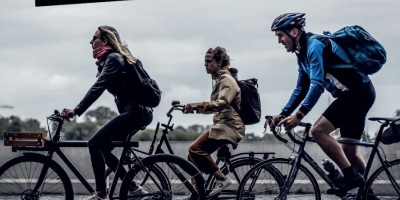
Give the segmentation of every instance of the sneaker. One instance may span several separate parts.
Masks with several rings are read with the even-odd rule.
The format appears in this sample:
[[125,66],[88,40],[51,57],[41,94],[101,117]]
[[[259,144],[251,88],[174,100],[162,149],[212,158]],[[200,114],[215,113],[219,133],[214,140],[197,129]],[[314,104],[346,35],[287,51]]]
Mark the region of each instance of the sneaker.
[[355,174],[351,177],[344,177],[341,184],[339,184],[337,194],[338,195],[346,194],[346,192],[353,189],[358,187],[362,187],[365,185],[365,181],[362,175],[358,173],[356,174]]
[[86,200],[110,200],[108,196],[107,194],[107,196],[103,198],[99,196],[97,192],[94,192],[91,196],[85,199]]
[[146,194],[148,194],[148,192],[141,186],[137,186],[136,189],[132,190],[129,191],[128,194],[129,197],[133,197],[131,196],[136,197],[136,196],[138,197],[133,199],[138,200],[139,200],[143,199]]
[[214,188],[209,194],[208,196],[211,197],[216,196],[214,195],[218,194],[224,189],[233,184],[233,180],[231,180],[231,179],[227,177],[224,181],[216,180],[216,184]]

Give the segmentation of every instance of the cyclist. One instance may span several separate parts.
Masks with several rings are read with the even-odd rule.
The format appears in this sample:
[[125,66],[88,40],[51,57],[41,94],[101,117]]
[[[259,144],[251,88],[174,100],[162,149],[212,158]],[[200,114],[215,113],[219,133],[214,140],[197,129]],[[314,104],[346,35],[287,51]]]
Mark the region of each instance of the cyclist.
[[198,167],[201,172],[208,174],[213,174],[216,179],[216,185],[209,195],[211,197],[216,195],[233,183],[233,180],[223,174],[210,155],[220,147],[226,144],[231,144],[235,147],[244,136],[245,132],[245,127],[239,115],[232,106],[234,103],[239,109],[241,99],[239,86],[233,76],[237,76],[237,69],[230,67],[230,58],[225,49],[221,47],[215,48],[211,48],[206,52],[205,59],[206,72],[212,76],[213,82],[211,101],[199,103],[190,103],[185,106],[185,112],[192,112],[193,108],[197,107],[197,113],[214,114],[213,119],[213,124],[210,129],[206,131],[201,135],[190,145],[189,149],[188,160]]
[[[271,29],[278,38],[278,42],[282,44],[288,52],[295,53],[297,57],[298,67],[298,74],[297,85],[288,102],[280,114],[274,117],[274,122],[281,124],[288,130],[294,128],[315,105],[323,92],[325,88],[336,98],[322,114],[316,122],[311,130],[312,135],[316,142],[323,150],[340,168],[344,174],[344,178],[338,189],[337,193],[342,194],[356,187],[363,187],[365,181],[362,175],[365,169],[365,163],[362,157],[358,152],[357,146],[344,144],[340,145],[334,138],[329,135],[333,131],[340,128],[341,137],[359,140],[363,132],[364,128],[366,115],[373,104],[375,99],[375,92],[373,84],[367,75],[363,74],[352,68],[335,68],[335,64],[345,64],[350,63],[350,59],[341,47],[331,40],[321,41],[315,38],[311,37],[312,33],[307,33],[304,28],[305,24],[305,13],[287,13],[281,15],[274,20],[272,24]],[[295,114],[290,116],[298,106],[299,108]]]
[[[86,200],[109,199],[106,190],[105,163],[115,171],[118,163],[118,159],[112,152],[111,141],[121,141],[125,140],[128,134],[150,124],[153,118],[152,113],[152,109],[138,104],[135,101],[134,85],[136,83],[133,79],[130,73],[134,72],[128,68],[137,60],[130,52],[126,45],[122,45],[119,34],[115,28],[108,26],[99,26],[90,43],[93,49],[93,57],[97,59],[96,64],[98,67],[97,80],[89,90],[77,106],[73,109],[63,109],[61,115],[65,117],[73,117],[76,115],[81,116],[102,94],[106,89],[115,96],[115,101],[120,114],[111,120],[94,135],[89,139],[88,144],[94,174],[96,183],[96,192]],[[146,193],[141,187],[133,183],[132,190],[135,192]],[[126,171],[123,171],[121,177],[125,177]]]

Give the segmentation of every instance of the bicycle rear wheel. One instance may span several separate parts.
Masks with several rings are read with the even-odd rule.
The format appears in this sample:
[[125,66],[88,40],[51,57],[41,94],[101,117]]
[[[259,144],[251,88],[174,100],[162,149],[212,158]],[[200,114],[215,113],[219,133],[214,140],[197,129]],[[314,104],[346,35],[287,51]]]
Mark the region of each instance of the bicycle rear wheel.
[[[244,177],[238,189],[237,200],[253,199],[274,199],[278,197],[280,192],[283,188],[292,167],[291,160],[282,158],[275,158],[266,160],[259,163],[250,170]],[[297,199],[305,194],[315,197],[316,200],[320,200],[321,198],[320,190],[316,180],[307,168],[300,164],[297,174],[293,183],[285,197],[283,199],[289,200],[292,199]]]
[[[132,167],[124,179],[121,186],[120,195],[121,199],[135,199],[139,198],[152,199],[165,199],[170,200],[189,199],[205,199],[204,180],[199,170],[192,164],[186,160],[177,156],[168,154],[155,154],[157,155],[152,155],[143,159],[142,162],[152,177],[138,164]],[[129,192],[129,187],[133,181],[144,188],[149,194],[137,196]],[[162,168],[163,173],[158,176],[154,172]]]
[[400,199],[400,159],[396,159],[387,163],[388,170],[390,173],[391,178],[392,176],[393,183],[391,182],[387,173],[386,172],[384,167],[382,166],[373,173],[368,180],[366,185],[364,194],[363,199],[367,200],[372,199],[376,199],[375,197],[382,200],[389,199]]
[[[73,200],[73,195],[74,195],[71,182],[68,176],[62,168],[58,164],[44,156],[37,154],[30,154],[27,156],[20,156],[9,161],[0,167],[0,196],[4,199],[43,199],[62,199]],[[45,179],[36,193],[35,191],[29,198],[29,196],[36,185],[45,162],[49,167]]]

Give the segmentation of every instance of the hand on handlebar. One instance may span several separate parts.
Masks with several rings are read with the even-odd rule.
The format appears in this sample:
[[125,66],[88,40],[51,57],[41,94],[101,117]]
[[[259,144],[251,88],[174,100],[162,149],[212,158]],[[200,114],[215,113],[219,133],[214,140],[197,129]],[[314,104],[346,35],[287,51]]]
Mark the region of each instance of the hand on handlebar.
[[182,112],[186,114],[189,113],[204,113],[205,107],[205,103],[201,102],[203,103],[189,103],[186,105],[184,107],[182,111],[184,111]]
[[64,108],[60,114],[60,116],[66,119],[69,119],[75,117],[76,114],[75,114],[74,110],[70,109],[68,109]]
[[285,118],[278,123],[277,126],[283,125],[286,131],[289,131],[296,127],[300,123],[300,119],[299,119],[295,116],[289,116]]
[[197,108],[196,106],[190,103],[188,104],[186,104],[183,108],[182,112],[185,114],[192,113],[194,113]]
[[282,119],[286,118],[286,116],[280,115],[274,115],[276,116],[272,116],[272,120],[269,124],[269,125],[271,129],[275,129],[277,127],[281,120],[284,120]]

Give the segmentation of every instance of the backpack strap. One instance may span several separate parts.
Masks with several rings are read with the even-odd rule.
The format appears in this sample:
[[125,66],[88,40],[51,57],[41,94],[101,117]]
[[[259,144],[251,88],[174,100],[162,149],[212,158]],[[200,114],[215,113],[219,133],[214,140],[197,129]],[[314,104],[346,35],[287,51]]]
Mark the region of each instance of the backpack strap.
[[[239,112],[239,107],[238,109],[237,105],[233,104],[233,102],[230,103],[230,104],[238,114]],[[238,84],[238,80],[233,76],[229,73],[226,73],[224,74],[221,75],[226,77],[229,76],[231,76]]]
[[345,63],[345,61],[344,61],[332,51],[332,45],[329,33],[328,35],[326,35],[313,34],[309,36],[309,39],[316,39],[318,40],[325,45],[323,55],[324,61],[324,65],[325,67],[330,66],[328,67],[339,69],[343,69],[354,68],[354,65],[352,64]]

